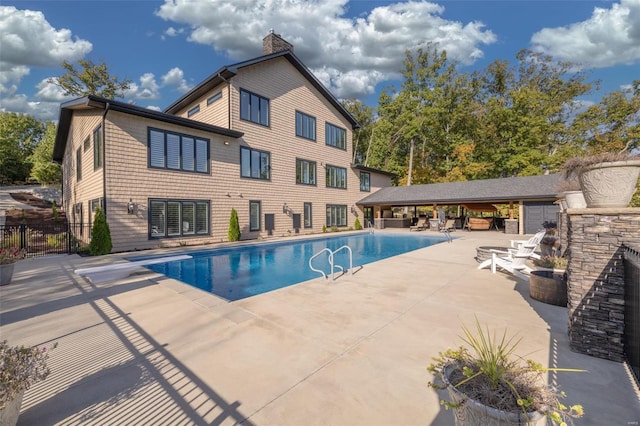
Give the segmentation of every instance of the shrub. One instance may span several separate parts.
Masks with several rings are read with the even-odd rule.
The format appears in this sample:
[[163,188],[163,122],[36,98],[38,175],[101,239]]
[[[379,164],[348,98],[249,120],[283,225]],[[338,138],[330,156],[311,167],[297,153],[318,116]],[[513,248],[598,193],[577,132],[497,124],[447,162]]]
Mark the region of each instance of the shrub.
[[238,217],[237,212],[234,207],[232,208],[230,217],[228,233],[228,241],[239,241],[241,236]]
[[95,256],[109,254],[112,249],[112,242],[109,227],[104,213],[99,206],[96,211],[94,223],[92,228],[91,239],[89,246],[90,253]]
[[59,214],[56,203],[57,202],[53,201],[52,208],[52,213],[54,222],[58,222],[57,221],[59,217]]
[[[0,343],[0,387],[0,409],[4,408],[5,404],[13,399],[21,392],[29,389],[31,385],[44,379],[49,375],[50,371],[46,364],[49,354],[45,346],[41,349],[36,347],[14,346],[8,346],[6,339]],[[55,343],[53,349],[58,345]]]
[[335,226],[331,226],[331,232],[338,232],[338,227],[334,225]]
[[354,224],[355,230],[361,230],[362,228],[362,226],[359,220],[359,218],[356,218]]
[[65,234],[51,234],[47,235],[47,245],[52,248],[60,248],[64,242],[65,238]]
[[327,228],[326,225],[323,225],[322,230],[323,233],[326,233],[327,232]]

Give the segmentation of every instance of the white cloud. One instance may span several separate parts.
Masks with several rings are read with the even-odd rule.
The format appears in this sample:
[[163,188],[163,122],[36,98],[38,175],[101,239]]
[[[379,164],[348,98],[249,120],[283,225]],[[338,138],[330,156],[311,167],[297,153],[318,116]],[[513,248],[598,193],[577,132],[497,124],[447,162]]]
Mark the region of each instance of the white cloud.
[[0,44],[2,48],[2,62],[14,65],[20,65],[50,67],[58,66],[64,60],[74,61],[83,57],[92,50],[92,44],[88,41],[72,37],[71,31],[67,29],[55,29],[47,21],[41,11],[19,10],[12,6],[0,6]]
[[74,98],[76,96],[65,96],[64,91],[61,87],[56,84],[49,82],[50,79],[55,79],[55,77],[51,77],[43,80],[35,86],[39,89],[35,96],[38,100],[48,102],[54,102],[58,104],[63,102]]
[[349,0],[233,0],[188,1],[166,0],[156,13],[165,20],[187,25],[192,28],[187,40],[211,46],[237,60],[258,56],[262,53],[262,38],[272,29],[294,45],[295,54],[339,97],[373,94],[377,83],[398,77],[403,62],[405,50],[417,48],[429,42],[438,42],[447,52],[449,57],[469,65],[484,55],[480,46],[494,43],[497,37],[480,22],[464,23],[443,19],[444,7],[425,1],[400,2],[375,8],[369,13],[354,18],[346,17]]
[[566,60],[587,67],[600,68],[614,66],[620,64],[632,64],[640,60],[640,0],[621,0],[620,3],[615,3],[608,9],[595,7],[590,19],[563,27],[551,28],[545,28],[533,35],[531,41],[535,50],[547,53],[558,59]]
[[166,35],[170,37],[174,37],[184,32],[184,28],[176,29],[172,27],[169,27],[165,32]]
[[162,87],[171,86],[175,86],[177,91],[184,93],[191,89],[192,86],[189,85],[184,78],[184,73],[179,67],[174,67],[162,76]]
[[163,109],[157,106],[150,106],[152,105],[146,107],[146,108],[151,110],[161,112],[162,110]]

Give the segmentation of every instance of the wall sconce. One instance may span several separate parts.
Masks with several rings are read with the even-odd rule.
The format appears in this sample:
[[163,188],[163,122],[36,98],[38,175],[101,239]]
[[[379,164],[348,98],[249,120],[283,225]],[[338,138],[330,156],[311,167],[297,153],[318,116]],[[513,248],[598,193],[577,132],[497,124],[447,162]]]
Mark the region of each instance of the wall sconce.
[[225,146],[228,146],[229,145],[229,141],[226,140],[223,142]]
[[288,203],[284,203],[283,208],[283,212],[284,214],[288,214],[289,210],[289,208],[287,204]]
[[228,191],[226,194],[227,197],[231,197],[231,195]]
[[243,194],[242,193],[238,193],[238,197],[241,198],[243,198]]
[[356,210],[356,209],[355,205],[352,205],[350,210],[352,214],[355,214]]
[[133,203],[131,197],[127,205],[127,213],[130,215],[135,213],[135,204]]

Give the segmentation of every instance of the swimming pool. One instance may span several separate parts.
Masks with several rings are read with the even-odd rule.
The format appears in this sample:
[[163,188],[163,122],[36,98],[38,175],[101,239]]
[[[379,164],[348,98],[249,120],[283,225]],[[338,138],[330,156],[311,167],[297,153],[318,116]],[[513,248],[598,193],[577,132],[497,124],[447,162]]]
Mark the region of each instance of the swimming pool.
[[[446,237],[430,235],[375,233],[362,233],[345,236],[288,241],[229,248],[190,252],[192,259],[181,261],[149,265],[149,269],[214,294],[230,301],[238,300],[302,282],[321,276],[316,272],[311,271],[308,265],[309,258],[324,248],[334,250],[344,245],[350,246],[353,252],[353,261],[354,269],[362,265],[446,241]],[[314,260],[314,267],[324,270],[327,275],[330,271],[327,256],[322,255]],[[343,250],[335,256],[334,264],[343,266],[346,270],[349,264],[347,251]]]

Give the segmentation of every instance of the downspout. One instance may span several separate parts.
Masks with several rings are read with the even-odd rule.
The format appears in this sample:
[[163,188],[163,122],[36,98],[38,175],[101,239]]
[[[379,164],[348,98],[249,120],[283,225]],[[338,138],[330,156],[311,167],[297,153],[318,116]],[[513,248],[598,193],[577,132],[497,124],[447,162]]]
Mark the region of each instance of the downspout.
[[104,213],[106,219],[107,213],[107,205],[106,182],[106,125],[105,127],[106,120],[106,116],[108,112],[110,107],[110,103],[108,101],[105,106],[104,114],[103,112],[102,117],[102,142],[103,174],[103,193]]
[[228,97],[228,129],[231,129],[231,101],[230,84],[228,80],[222,76],[221,72],[218,72],[217,76],[227,84],[227,88],[228,94],[227,99]]

